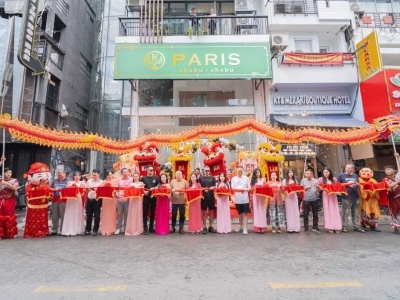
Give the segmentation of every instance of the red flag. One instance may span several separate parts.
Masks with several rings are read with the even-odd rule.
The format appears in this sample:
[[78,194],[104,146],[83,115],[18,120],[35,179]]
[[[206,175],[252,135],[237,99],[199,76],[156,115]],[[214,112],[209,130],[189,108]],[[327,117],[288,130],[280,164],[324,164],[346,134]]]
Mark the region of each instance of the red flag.
[[117,188],[111,187],[98,187],[96,190],[97,199],[101,198],[102,199],[113,199],[114,197],[114,193],[116,189]]
[[171,190],[168,188],[154,188],[151,192],[151,197],[165,196],[169,196],[171,194]]

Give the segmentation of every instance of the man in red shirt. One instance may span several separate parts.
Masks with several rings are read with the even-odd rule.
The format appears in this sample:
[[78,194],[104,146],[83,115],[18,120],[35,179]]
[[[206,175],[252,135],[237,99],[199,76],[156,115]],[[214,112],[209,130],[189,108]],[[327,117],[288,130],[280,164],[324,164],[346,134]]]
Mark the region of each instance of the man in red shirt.
[[0,239],[5,238],[13,238],[18,235],[17,218],[15,214],[16,200],[15,192],[17,191],[19,184],[17,179],[11,178],[13,172],[8,168],[4,168],[4,178],[0,180]]

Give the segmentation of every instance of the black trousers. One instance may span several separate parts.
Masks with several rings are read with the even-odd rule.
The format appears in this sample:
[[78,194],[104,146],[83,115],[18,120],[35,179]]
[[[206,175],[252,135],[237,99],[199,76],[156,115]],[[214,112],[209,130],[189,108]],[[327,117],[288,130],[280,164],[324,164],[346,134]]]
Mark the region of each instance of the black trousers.
[[98,201],[89,199],[86,202],[86,216],[87,218],[86,227],[85,231],[90,232],[92,227],[92,220],[94,214],[94,224],[93,231],[97,232],[99,230],[100,220],[100,214],[102,203],[102,199],[96,200]]
[[147,219],[149,211],[150,208],[150,217],[149,228],[152,229],[154,228],[154,223],[156,204],[156,198],[154,197],[152,198],[148,197],[144,197],[143,200],[143,225],[144,229],[147,229],[148,228],[147,223]]
[[304,201],[304,227],[308,229],[308,225],[309,219],[308,220],[310,208],[311,206],[313,217],[313,228],[318,228],[318,200],[314,200],[316,201]]
[[172,204],[172,214],[171,227],[174,228],[175,228],[176,224],[177,214],[178,208],[179,210],[179,215],[180,213],[179,220],[179,227],[180,229],[184,227],[185,215],[185,204]]

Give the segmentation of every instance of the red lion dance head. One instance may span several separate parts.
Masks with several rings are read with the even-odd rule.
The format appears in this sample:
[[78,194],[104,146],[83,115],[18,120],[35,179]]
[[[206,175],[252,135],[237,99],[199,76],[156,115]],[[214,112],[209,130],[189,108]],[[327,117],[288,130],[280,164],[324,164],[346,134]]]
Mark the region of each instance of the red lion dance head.
[[222,143],[218,141],[217,141],[212,144],[210,142],[207,147],[205,147],[201,148],[201,152],[205,155],[205,157],[203,161],[205,166],[209,166],[210,168],[211,174],[214,176],[218,175],[222,172],[226,174],[226,168]]
[[146,142],[144,145],[140,146],[137,152],[134,156],[134,159],[138,162],[140,175],[143,176],[147,175],[147,172],[146,167],[149,165],[153,167],[155,171],[155,174],[159,176],[160,174],[160,170],[158,166],[157,159],[157,155],[159,152],[159,148],[154,144]]

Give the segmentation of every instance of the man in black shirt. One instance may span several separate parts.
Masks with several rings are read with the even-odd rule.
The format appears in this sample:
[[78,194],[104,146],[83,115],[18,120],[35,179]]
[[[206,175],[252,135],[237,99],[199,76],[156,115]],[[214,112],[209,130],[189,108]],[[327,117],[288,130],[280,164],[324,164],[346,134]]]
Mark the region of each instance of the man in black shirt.
[[[158,177],[154,175],[154,167],[150,165],[146,167],[147,172],[147,176],[143,176],[141,181],[144,183],[144,188],[150,190],[145,192],[143,199],[143,222],[144,234],[147,235],[149,231],[153,233],[155,232],[154,227],[154,221],[156,205],[156,197],[151,197],[151,190],[159,185],[160,182]],[[150,207],[150,217],[149,228],[147,225],[147,218]]]
[[204,188],[209,188],[209,190],[203,191],[204,198],[201,201],[201,205],[203,221],[203,234],[207,234],[207,228],[206,224],[207,218],[207,207],[209,211],[209,225],[208,232],[212,233],[216,232],[212,226],[213,222],[213,211],[215,207],[214,193],[213,189],[214,189],[216,185],[216,181],[214,177],[210,173],[210,167],[206,166],[204,167],[205,175],[200,177],[199,181],[203,189]]

